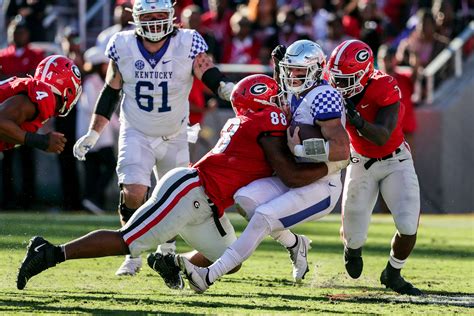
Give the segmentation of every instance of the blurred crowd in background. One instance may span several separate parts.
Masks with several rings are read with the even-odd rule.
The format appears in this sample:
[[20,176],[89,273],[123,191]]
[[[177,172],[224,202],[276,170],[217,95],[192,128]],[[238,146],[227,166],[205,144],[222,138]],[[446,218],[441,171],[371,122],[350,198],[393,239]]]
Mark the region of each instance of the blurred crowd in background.
[[[178,0],[175,6],[176,23],[181,26],[198,30],[209,45],[209,53],[217,63],[271,65],[271,52],[277,44],[289,45],[299,39],[310,39],[319,43],[328,57],[336,46],[345,40],[356,38],[365,41],[373,50],[378,68],[397,78],[407,111],[404,127],[409,141],[417,128],[413,109],[424,100],[422,71],[474,17],[474,0],[251,0],[247,1],[217,0]],[[13,76],[25,76],[32,73],[39,62],[46,55],[57,53],[63,54],[74,60],[84,74],[83,94],[74,111],[64,118],[58,118],[49,123],[49,128],[64,133],[68,141],[65,151],[57,157],[60,184],[59,205],[62,210],[74,210],[87,209],[90,201],[101,208],[106,208],[105,188],[114,184],[118,121],[117,117],[112,118],[113,122],[102,135],[100,141],[84,162],[77,161],[72,154],[72,147],[76,139],[85,133],[98,95],[102,87],[108,60],[103,53],[110,37],[118,31],[133,29],[131,11],[134,1],[118,0],[111,6],[114,24],[103,31],[92,26],[101,25],[99,16],[89,23],[85,48],[78,31],[78,0],[0,0],[2,11],[0,18],[0,80]],[[41,190],[37,190],[39,172],[36,157],[39,151],[23,146],[3,153],[1,164],[1,210],[37,208],[43,199]],[[203,123],[204,115],[217,108],[227,108],[231,106],[215,99],[199,80],[195,81],[190,97],[190,124]],[[208,148],[214,144],[201,134],[200,144]],[[191,149],[191,161],[196,161],[200,155],[193,145]],[[228,74],[236,81],[247,74]],[[472,50],[474,44],[465,45],[465,50]],[[96,1],[87,1],[88,7]]]

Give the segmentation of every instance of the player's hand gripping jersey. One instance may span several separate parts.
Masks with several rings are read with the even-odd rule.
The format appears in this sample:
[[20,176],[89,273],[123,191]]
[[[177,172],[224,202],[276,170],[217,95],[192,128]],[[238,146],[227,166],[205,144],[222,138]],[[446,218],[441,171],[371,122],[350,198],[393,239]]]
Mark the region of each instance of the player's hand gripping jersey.
[[[56,98],[48,85],[38,80],[31,78],[19,78],[13,77],[1,82],[0,83],[0,103],[15,95],[22,94],[26,95],[37,108],[37,115],[33,120],[24,122],[19,126],[25,131],[35,133],[40,128],[41,128],[48,119],[56,115]],[[0,152],[15,147],[15,144],[8,143],[0,140]]]
[[168,37],[160,50],[154,54],[147,52],[139,38],[135,35],[134,31],[119,32],[112,37],[108,44],[106,53],[117,65],[124,81],[123,86],[124,97],[121,106],[121,120],[124,124],[128,124],[147,135],[155,137],[171,135],[178,132],[188,122],[189,110],[188,96],[192,86],[193,80],[192,68],[194,59],[198,54],[206,52],[208,48],[207,44],[197,31],[186,29],[179,29],[176,35]]
[[[380,108],[396,103],[401,100],[400,91],[397,82],[394,78],[380,71],[375,70],[368,84],[366,85],[363,97],[356,105],[356,109],[364,120],[373,123]],[[349,134],[351,143],[355,150],[360,154],[367,157],[376,158],[383,157],[391,153],[403,143],[404,139],[402,128],[402,123],[405,110],[403,103],[400,103],[400,107],[397,124],[386,144],[379,146],[361,136],[353,125],[346,123],[346,128]]]
[[217,206],[219,210],[219,217],[223,214],[225,208],[233,204],[233,194],[240,188],[257,179],[271,176],[273,171],[266,159],[258,140],[261,136],[272,135],[284,137],[287,126],[286,118],[283,112],[275,107],[270,107],[254,113],[249,113],[244,116],[240,115],[227,121],[222,130],[220,139],[214,148],[192,167],[197,169],[207,194]]

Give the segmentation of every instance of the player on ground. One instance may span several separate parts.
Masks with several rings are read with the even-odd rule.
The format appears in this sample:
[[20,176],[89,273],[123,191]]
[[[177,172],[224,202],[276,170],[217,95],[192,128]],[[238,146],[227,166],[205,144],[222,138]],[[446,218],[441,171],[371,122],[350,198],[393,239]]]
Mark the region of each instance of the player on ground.
[[40,149],[47,152],[60,153],[64,150],[66,139],[62,133],[52,132],[44,135],[36,133],[49,118],[57,116],[66,116],[76,103],[82,91],[81,82],[81,75],[79,70],[72,60],[60,55],[53,55],[42,60],[37,67],[34,77],[24,78],[12,77],[0,82],[0,151],[8,150],[18,145],[25,145]]
[[390,256],[386,266],[381,275],[380,280],[382,284],[401,294],[422,295],[421,291],[401,277],[400,272],[415,245],[420,209],[419,185],[410,150],[404,139],[401,124],[405,108],[400,101],[400,91],[394,78],[380,71],[374,69],[374,58],[370,47],[360,40],[350,40],[342,43],[333,51],[328,66],[331,76],[332,83],[342,94],[346,101],[346,112],[348,120],[346,125],[351,141],[351,162],[346,174],[342,205],[342,222],[344,246],[344,257],[346,270],[351,277],[356,279],[361,275],[363,267],[362,248],[366,240],[370,218],[379,190],[393,216],[397,230],[392,240]]
[[243,79],[237,86],[233,93],[233,106],[237,116],[228,120],[221,132],[221,138],[213,149],[191,168],[176,168],[166,174],[158,183],[150,199],[135,212],[127,224],[117,231],[103,230],[94,231],[80,238],[60,246],[54,246],[41,237],[32,238],[17,277],[17,287],[22,290],[30,278],[44,270],[68,259],[90,258],[126,254],[137,256],[158,244],[162,243],[178,234],[191,246],[211,261],[215,261],[236,238],[233,228],[223,210],[234,203],[233,196],[237,189],[259,178],[268,177],[275,171],[287,187],[302,186],[327,175],[328,169],[325,163],[296,164],[286,144],[285,132],[287,127],[285,114],[269,100],[278,93],[278,84],[270,77],[263,75],[255,75]]
[[179,266],[189,280],[192,289],[199,293],[205,292],[213,282],[239,265],[251,255],[263,239],[269,235],[288,248],[294,269],[293,274],[295,281],[300,282],[308,270],[307,253],[310,241],[306,236],[292,234],[288,229],[300,223],[319,219],[332,211],[340,196],[342,189],[340,170],[347,166],[349,155],[349,139],[341,120],[343,111],[343,101],[339,93],[321,77],[326,61],[320,46],[314,42],[306,40],[300,40],[289,46],[279,64],[280,70],[281,87],[287,92],[293,124],[308,124],[320,127],[324,140],[320,139],[323,145],[317,157],[308,155],[295,132],[293,137],[289,137],[289,146],[301,162],[316,161],[327,163],[328,175],[319,179],[307,179],[308,185],[296,188],[290,188],[277,177],[271,177],[257,180],[239,190],[234,196],[235,200],[250,219],[249,224],[241,235],[224,253],[216,262],[207,268],[199,268],[189,262],[185,257],[177,256]]
[[[106,53],[111,60],[106,78],[106,83],[97,102],[88,133],[77,141],[74,147],[74,155],[80,160],[85,160],[85,155],[94,146],[120,100],[122,91],[124,95],[121,105],[119,148],[117,172],[120,191],[119,212],[122,225],[126,224],[137,208],[145,202],[151,183],[150,178],[153,170],[157,180],[176,167],[186,167],[189,163],[189,154],[186,129],[188,124],[189,108],[188,96],[193,82],[193,75],[202,80],[211,90],[222,98],[228,100],[233,86],[214,65],[211,59],[206,53],[208,46],[197,30],[179,29],[173,25],[174,15],[173,1],[167,0],[144,1],[135,0],[132,13],[136,30],[123,31],[116,34],[109,41]],[[117,271],[116,275],[134,275],[142,266],[141,257],[135,258],[128,256]],[[158,248],[158,252],[174,252],[175,246],[173,242]]]

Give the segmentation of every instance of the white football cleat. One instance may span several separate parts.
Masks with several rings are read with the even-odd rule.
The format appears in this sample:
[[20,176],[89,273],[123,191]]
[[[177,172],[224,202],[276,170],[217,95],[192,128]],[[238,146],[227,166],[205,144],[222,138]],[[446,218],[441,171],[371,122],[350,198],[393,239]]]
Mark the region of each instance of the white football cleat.
[[182,256],[177,256],[177,259],[180,270],[184,273],[189,282],[190,288],[197,293],[201,294],[209,288],[212,283],[208,282],[208,278],[209,268],[204,268],[198,267],[194,265],[187,259]]
[[115,274],[117,276],[124,276],[126,275],[133,276],[137,273],[138,273],[142,266],[142,259],[141,257],[133,258],[129,256],[131,255],[127,255],[124,261]]
[[311,245],[310,245],[312,241],[304,235],[295,235],[297,238],[297,244],[292,248],[287,248],[293,267],[293,278],[296,283],[300,283],[304,279],[305,275],[309,270],[307,258],[307,254],[309,249],[311,249]]

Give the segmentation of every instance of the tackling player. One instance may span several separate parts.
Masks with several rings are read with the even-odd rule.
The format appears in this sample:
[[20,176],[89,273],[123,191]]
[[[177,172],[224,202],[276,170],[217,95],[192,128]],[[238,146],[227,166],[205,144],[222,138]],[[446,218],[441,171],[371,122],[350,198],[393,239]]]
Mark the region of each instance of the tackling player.
[[318,179],[312,178],[305,178],[307,185],[296,188],[289,187],[281,178],[273,177],[259,179],[240,189],[234,196],[236,202],[251,220],[241,235],[224,253],[216,262],[207,268],[200,268],[192,264],[184,257],[178,256],[179,266],[189,280],[191,288],[199,293],[204,292],[221,276],[236,268],[251,255],[266,236],[270,235],[288,249],[293,266],[293,276],[296,282],[300,282],[308,271],[307,254],[310,242],[306,236],[293,234],[288,229],[300,223],[318,219],[330,213],[339,199],[342,189],[340,170],[347,166],[349,155],[349,139],[342,122],[343,101],[338,92],[323,79],[322,75],[326,62],[324,53],[317,43],[307,40],[301,40],[291,44],[283,55],[280,51],[283,60],[278,60],[281,86],[288,94],[292,124],[307,124],[320,126],[324,141],[323,150],[318,158],[308,155],[302,149],[296,131],[294,137],[289,137],[289,146],[301,162],[315,161],[325,162],[329,170],[327,175]]
[[351,277],[356,279],[361,275],[363,267],[362,248],[366,240],[370,219],[379,191],[384,199],[393,216],[397,230],[392,240],[392,246],[388,262],[380,277],[381,284],[401,294],[422,295],[421,291],[401,277],[400,272],[415,245],[420,211],[419,185],[410,150],[404,139],[401,125],[404,113],[404,106],[400,101],[400,90],[394,78],[380,71],[374,69],[374,58],[370,47],[360,40],[350,40],[342,43],[333,51],[328,66],[331,76],[332,83],[342,94],[346,101],[347,127],[351,142],[351,161],[346,174],[342,205],[342,229],[344,244],[344,257],[346,270]]
[[221,131],[221,137],[215,147],[191,168],[176,168],[166,174],[158,183],[149,200],[135,212],[127,224],[117,231],[105,230],[94,231],[80,238],[60,246],[54,246],[40,236],[32,238],[17,277],[17,289],[23,289],[30,278],[48,268],[69,259],[90,258],[126,254],[137,256],[155,246],[168,240],[178,234],[191,246],[212,261],[216,260],[236,238],[232,225],[224,214],[224,209],[234,203],[233,196],[237,189],[259,178],[268,177],[275,171],[285,184],[290,187],[303,186],[327,175],[328,169],[325,163],[297,164],[287,147],[285,133],[287,126],[285,114],[269,100],[278,93],[278,84],[270,77],[263,75],[254,75],[243,79],[234,90],[232,96],[236,117],[229,119]]
[[[189,150],[187,140],[187,129],[189,113],[189,105],[188,98],[195,76],[222,99],[229,100],[233,86],[215,66],[206,52],[208,47],[205,41],[196,30],[176,28],[173,24],[174,16],[173,0],[135,0],[132,12],[135,29],[119,32],[110,39],[106,51],[110,61],[104,87],[97,101],[94,114],[91,120],[88,133],[79,139],[74,146],[74,155],[80,160],[85,160],[85,155],[95,144],[121,99],[121,92],[125,95],[121,101],[120,118],[121,124],[120,129],[117,168],[118,181],[120,189],[119,212],[122,225],[126,224],[137,208],[145,202],[151,183],[150,178],[153,170],[157,181],[173,168],[189,166]],[[141,258],[127,257],[115,275],[134,275],[142,266]],[[174,252],[174,242],[158,248],[158,252]]]
[[49,118],[57,116],[66,116],[76,103],[82,91],[80,71],[73,61],[63,56],[53,55],[42,60],[37,66],[34,77],[22,78],[12,77],[0,82],[0,151],[11,149],[18,145],[24,145],[40,149],[47,152],[60,153],[64,150],[66,139],[63,134],[56,132],[51,132],[45,135],[36,133],[45,123]]

